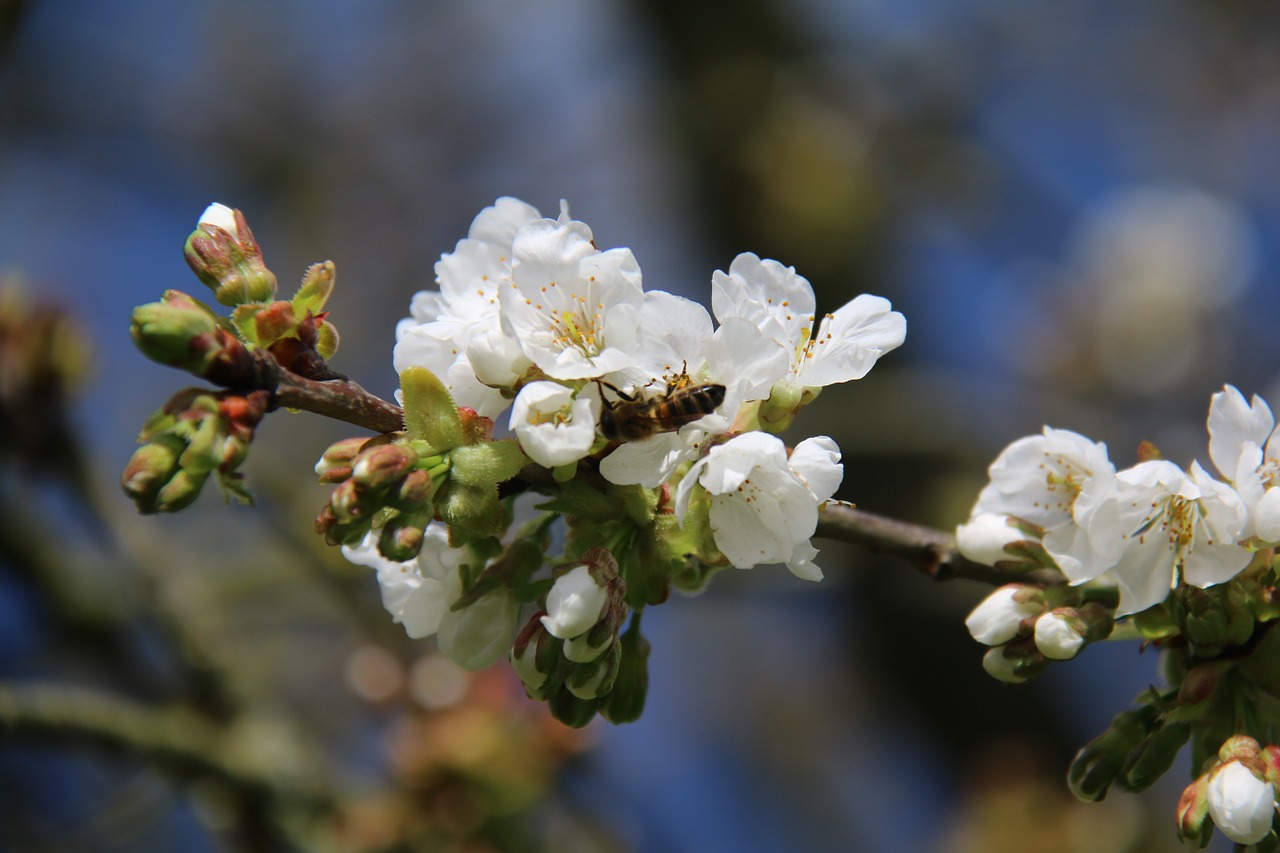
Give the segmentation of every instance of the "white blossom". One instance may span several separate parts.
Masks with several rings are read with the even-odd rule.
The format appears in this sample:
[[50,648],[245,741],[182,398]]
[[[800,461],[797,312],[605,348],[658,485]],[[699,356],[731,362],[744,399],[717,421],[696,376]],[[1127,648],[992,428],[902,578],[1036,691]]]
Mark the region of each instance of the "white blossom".
[[633,366],[640,343],[640,310],[643,299],[640,270],[629,248],[600,252],[592,241],[592,232],[583,222],[541,219],[519,229],[512,246],[512,280],[499,291],[503,329],[519,343],[525,355],[550,378],[568,380],[600,377]]
[[1033,617],[1043,612],[1044,606],[1042,602],[1028,595],[1032,589],[1020,584],[1008,584],[997,589],[988,595],[966,618],[965,625],[974,639],[983,645],[1000,646],[1015,638],[1024,619]]
[[581,565],[557,577],[547,595],[546,604],[547,613],[539,619],[550,635],[565,640],[571,640],[587,632],[598,622],[607,601],[607,591],[592,576],[587,565]]
[[745,318],[789,352],[790,366],[781,384],[799,389],[818,387],[859,379],[867,374],[880,356],[904,343],[907,322],[901,313],[892,311],[888,299],[867,294],[860,295],[831,314],[824,315],[815,331],[815,301],[811,285],[792,268],[747,252],[734,259],[727,274],[717,270],[712,279],[712,309],[721,324],[733,317]]
[[1109,488],[1083,490],[1075,505],[1075,520],[1085,529],[1094,552],[1090,560],[1074,566],[1058,562],[1071,581],[1077,584],[1105,574],[1116,582],[1120,590],[1119,616],[1136,613],[1161,602],[1180,581],[1202,588],[1230,580],[1250,562],[1251,552],[1237,543],[1248,520],[1247,509],[1236,491],[1227,484],[1214,480],[1195,462],[1189,474],[1171,462],[1153,459],[1117,473]]
[[969,522],[959,525],[956,531],[956,541],[958,549],[962,555],[971,560],[989,565],[1015,558],[1004,550],[1006,545],[1027,540],[1028,536],[1011,523],[1011,516],[994,513],[980,513],[973,516]]
[[1041,434],[1023,437],[1010,444],[989,467],[990,482],[980,494],[972,512],[970,523],[985,515],[1013,516],[1044,529],[1042,541],[1046,550],[1069,577],[1080,575],[1080,565],[1094,562],[1090,540],[1076,522],[1073,510],[1077,499],[1087,485],[1100,492],[1109,488],[1114,472],[1105,444],[1095,442],[1073,431],[1045,426]]
[[457,404],[475,409],[479,414],[491,417],[506,409],[507,401],[498,388],[512,386],[531,364],[517,345],[502,332],[498,293],[511,282],[513,241],[524,226],[541,219],[537,210],[515,198],[502,198],[480,212],[472,223],[467,237],[458,243],[453,253],[443,255],[434,267],[439,291],[421,291],[411,300],[411,316],[398,323],[394,363],[398,373],[411,366],[425,367],[442,380]]
[[1264,839],[1271,830],[1277,807],[1273,785],[1257,776],[1241,762],[1229,761],[1215,768],[1208,784],[1207,797],[1209,814],[1215,826],[1234,842],[1245,845],[1256,844]]
[[710,523],[717,547],[736,568],[749,568],[757,564],[783,562],[795,576],[809,580],[821,580],[822,572],[812,560],[818,552],[809,541],[817,526],[819,506],[833,494],[843,475],[838,447],[826,436],[807,439],[796,446],[789,461],[782,439],[754,430],[715,446],[689,469],[677,488],[676,515],[683,520],[696,484],[706,491],[710,501]]
[[450,548],[445,525],[433,523],[426,528],[422,550],[416,559],[398,563],[381,556],[377,548],[378,533],[373,530],[358,546],[343,546],[343,554],[350,561],[376,570],[384,606],[396,622],[404,625],[407,634],[415,639],[436,635],[440,650],[459,665],[469,669],[484,668],[502,656],[516,631],[520,603],[505,589],[494,590],[466,607],[456,611],[451,608],[463,595],[462,567],[467,558],[467,551]]
[[1255,394],[1248,404],[1236,387],[1228,385],[1212,396],[1208,419],[1210,457],[1221,474],[1233,483],[1250,512],[1250,523],[1241,536],[1256,535],[1265,542],[1280,542],[1280,440],[1274,439],[1280,428],[1276,428],[1271,410],[1265,401]]
[[600,404],[598,393],[590,384],[577,393],[571,388],[551,381],[537,381],[524,386],[514,401],[510,423],[525,453],[538,464],[551,468],[575,462],[588,454],[595,439],[595,430]]

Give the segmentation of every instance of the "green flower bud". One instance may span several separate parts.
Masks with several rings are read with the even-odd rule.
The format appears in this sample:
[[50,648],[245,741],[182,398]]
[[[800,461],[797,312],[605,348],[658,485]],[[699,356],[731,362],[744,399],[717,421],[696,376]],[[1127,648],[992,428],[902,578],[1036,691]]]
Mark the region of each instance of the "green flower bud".
[[137,449],[124,470],[121,481],[122,489],[135,503],[141,513],[152,513],[160,511],[156,503],[160,490],[172,477],[178,469],[178,461],[186,445],[179,437],[171,435],[161,435]]
[[216,357],[216,352],[196,342],[203,336],[212,336],[218,329],[216,320],[199,307],[185,300],[164,301],[145,304],[134,309],[131,319],[130,333],[138,348],[151,360],[198,374]]
[[595,699],[605,696],[612,690],[620,664],[622,652],[620,643],[615,640],[610,642],[609,650],[596,661],[590,664],[579,664],[565,681],[565,688],[581,699]]
[[1129,754],[1144,740],[1157,724],[1158,713],[1153,706],[1144,706],[1136,710],[1123,712],[1115,717],[1110,727],[1083,747],[1074,758],[1068,774],[1068,785],[1076,797],[1087,802],[1101,801],[1127,761]]
[[383,557],[398,562],[404,562],[417,556],[423,544],[425,521],[420,523],[402,514],[386,522],[381,530],[378,548]]
[[594,718],[599,704],[598,700],[592,699],[582,699],[574,695],[566,689],[561,689],[551,697],[548,703],[549,709],[555,718],[566,725],[575,728],[582,728]]
[[1129,756],[1117,782],[1125,789],[1131,791],[1145,790],[1167,772],[1191,734],[1190,725],[1183,723],[1166,723],[1145,739]]
[[175,512],[185,508],[195,501],[209,475],[209,471],[201,472],[194,472],[183,469],[177,472],[157,493],[155,505],[156,510],[162,512]]
[[631,722],[639,718],[643,712],[648,688],[648,673],[647,662],[652,647],[640,632],[640,617],[637,612],[627,630],[620,638],[621,657],[613,688],[602,701],[600,712],[609,721],[616,724]]

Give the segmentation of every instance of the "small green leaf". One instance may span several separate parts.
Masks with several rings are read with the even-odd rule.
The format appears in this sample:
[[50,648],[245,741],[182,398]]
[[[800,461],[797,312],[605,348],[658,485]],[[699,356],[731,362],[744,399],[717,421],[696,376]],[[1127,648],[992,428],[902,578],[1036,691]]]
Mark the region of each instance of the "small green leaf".
[[405,423],[410,438],[426,441],[435,453],[451,450],[462,443],[462,428],[456,405],[447,389],[430,370],[420,367],[410,367],[401,373],[401,387],[404,401]]
[[336,284],[336,268],[332,260],[311,265],[305,272],[299,288],[291,300],[294,313],[299,317],[305,317],[308,313],[317,314],[322,312]]
[[451,464],[451,478],[458,483],[473,485],[492,485],[512,479],[529,461],[515,438],[505,439],[458,447],[450,454]]

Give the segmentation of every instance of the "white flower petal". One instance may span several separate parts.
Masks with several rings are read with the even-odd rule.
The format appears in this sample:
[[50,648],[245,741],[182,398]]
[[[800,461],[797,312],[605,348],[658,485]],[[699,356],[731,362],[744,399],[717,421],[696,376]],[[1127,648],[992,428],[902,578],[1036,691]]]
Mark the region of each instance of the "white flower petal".
[[906,321],[902,314],[892,310],[888,299],[863,293],[821,321],[804,360],[797,368],[797,382],[807,387],[819,387],[860,379],[868,373],[880,356],[901,345],[905,339]]
[[1266,402],[1256,395],[1247,404],[1240,391],[1233,386],[1225,385],[1223,391],[1215,393],[1211,399],[1207,425],[1210,436],[1209,447],[1210,458],[1224,477],[1231,477],[1236,474],[1241,447],[1246,440],[1263,447],[1275,425],[1272,413]]

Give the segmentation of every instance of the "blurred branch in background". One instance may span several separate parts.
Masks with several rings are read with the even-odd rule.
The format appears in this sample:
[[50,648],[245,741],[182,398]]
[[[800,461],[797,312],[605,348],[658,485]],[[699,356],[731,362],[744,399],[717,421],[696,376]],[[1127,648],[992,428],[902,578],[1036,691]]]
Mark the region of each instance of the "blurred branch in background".
[[[9,793],[0,809],[0,845],[14,849],[60,849],[81,839],[93,849],[205,849],[204,832],[237,850],[431,850],[462,842],[477,850],[530,850],[540,848],[548,810],[557,811],[549,785],[585,741],[553,721],[505,673],[468,674],[434,652],[423,654],[390,622],[363,574],[295,531],[309,527],[307,499],[286,488],[274,489],[267,465],[262,528],[238,519],[235,546],[212,530],[150,531],[103,503],[85,471],[68,402],[91,355],[66,312],[30,298],[11,282],[0,288],[0,423],[7,438],[0,477],[0,585],[7,597],[30,598],[34,610],[1,632],[9,654],[0,667],[0,786]],[[141,807],[136,820],[104,823],[99,810],[123,807],[109,792],[63,803],[66,820],[48,824],[47,788],[147,772],[147,767],[180,784],[199,821],[171,827],[177,805]],[[595,850],[612,848],[563,806],[553,827]],[[16,776],[31,758],[39,761],[20,784]]]

